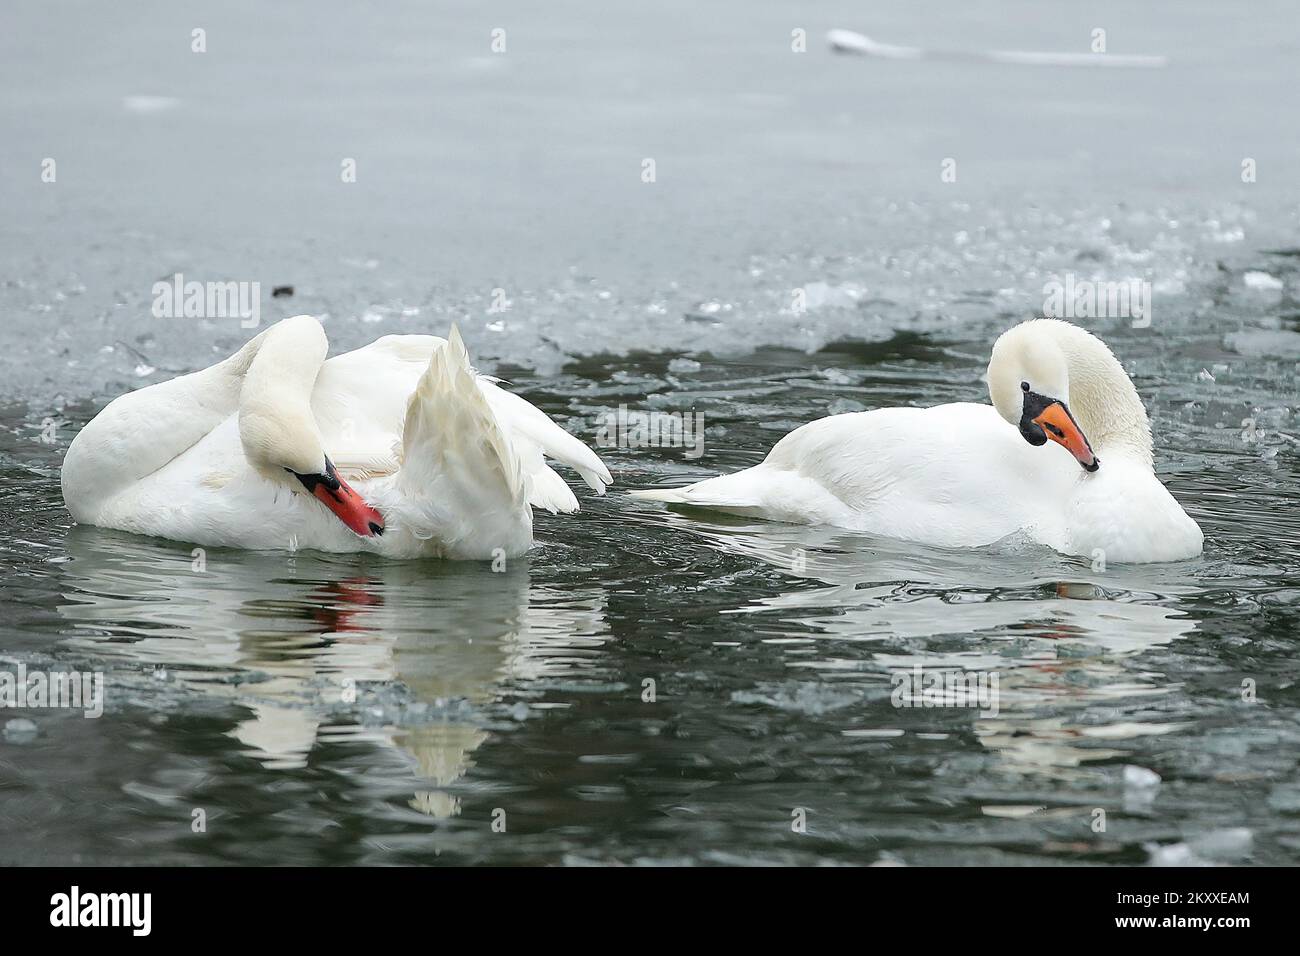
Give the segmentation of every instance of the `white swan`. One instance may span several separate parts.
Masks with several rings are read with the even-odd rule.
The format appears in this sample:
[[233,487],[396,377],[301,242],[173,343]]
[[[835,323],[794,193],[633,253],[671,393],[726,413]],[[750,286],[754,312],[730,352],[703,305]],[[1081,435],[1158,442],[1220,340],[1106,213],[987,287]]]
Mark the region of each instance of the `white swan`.
[[256,549],[312,549],[336,552],[369,551],[396,558],[437,557],[480,559],[519,555],[532,543],[532,506],[565,513],[579,510],[573,492],[544,461],[545,455],[573,467],[598,495],[612,479],[598,456],[532,405],[476,373],[455,327],[447,340],[425,335],[386,335],[366,347],[325,360],[328,342],[319,322],[306,315],[282,320],[218,365],[123,395],[108,405],[75,437],[63,462],[62,485],[66,506],[80,523],[208,545]]
[[995,343],[986,378],[993,405],[954,403],[928,408],[893,408],[831,416],[802,426],[778,442],[761,465],[678,489],[632,492],[637,497],[792,523],[825,524],[939,546],[983,546],[1020,531],[1065,554],[1101,557],[1108,562],[1147,562],[1185,559],[1200,554],[1204,535],[1154,475],[1150,433],[1146,412],[1130,379],[1106,345],[1087,331],[1057,320],[1031,320],[1006,331]]

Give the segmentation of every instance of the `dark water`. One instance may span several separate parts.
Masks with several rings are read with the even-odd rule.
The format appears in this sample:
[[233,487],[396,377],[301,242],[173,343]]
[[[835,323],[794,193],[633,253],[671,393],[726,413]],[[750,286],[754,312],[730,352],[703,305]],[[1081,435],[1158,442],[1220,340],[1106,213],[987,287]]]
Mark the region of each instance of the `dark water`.
[[[135,5],[126,13],[88,3],[59,23],[44,5],[17,3],[0,38],[3,380],[0,392],[0,668],[104,671],[107,707],[99,720],[55,709],[0,715],[34,722],[0,736],[0,863],[1293,863],[1300,860],[1300,425],[1296,419],[1300,326],[1297,133],[1278,110],[1297,87],[1294,38],[1206,3],[1039,14],[1039,4],[1014,4],[1004,18],[961,3],[939,18],[899,3],[864,16],[859,5],[732,4],[617,12],[580,5],[378,5],[362,14],[321,14],[314,4]],[[265,300],[263,322],[305,310],[321,316],[337,349],[390,332],[441,332],[455,319],[481,362],[583,439],[617,406],[705,415],[705,455],[692,461],[677,448],[602,449],[617,484],[574,517],[539,516],[536,548],[499,574],[482,565],[388,563],[357,556],[209,551],[201,571],[187,546],[70,525],[58,492],[58,463],[77,428],[121,391],[210,363],[250,335],[229,320],[158,320],[149,313],[152,282],[179,270],[194,278],[295,284],[293,299]],[[984,398],[980,378],[995,334],[1041,307],[1043,282],[1064,273],[1153,283],[1153,322],[1091,321],[1128,366],[1152,416],[1160,475],[1208,535],[1198,561],[1105,569],[1015,543],[956,553],[838,532],[672,513],[623,498],[622,490],[752,465],[788,429],[825,413]],[[1173,55],[1167,71],[1042,71],[838,60],[819,49],[826,27],[857,27],[891,42],[979,48],[1077,49],[1093,26],[1108,26],[1114,51]],[[890,675],[917,665],[999,675],[1000,713],[893,707]],[[361,156],[356,194],[338,182],[339,157]],[[493,60],[486,33],[505,23],[512,52]],[[189,28],[208,24],[209,53],[188,53]],[[514,303],[504,317],[484,312],[498,286]],[[59,183],[39,183],[43,156],[59,158]],[[809,53],[788,52],[793,26],[809,29]],[[940,185],[938,163],[956,155],[959,182]],[[660,160],[657,184],[636,179],[644,156]],[[1259,159],[1259,182],[1240,182],[1241,157]],[[791,311],[792,290],[807,291],[809,312]]]
[[[108,713],[97,721],[35,712],[40,735],[2,750],[6,860],[361,863],[396,862],[1146,862],[1154,845],[1226,839],[1228,861],[1294,862],[1300,849],[1300,702],[1295,637],[1300,611],[1300,520],[1296,517],[1294,444],[1267,434],[1252,445],[1229,423],[1260,393],[1295,377],[1294,362],[1258,361],[1233,384],[1197,382],[1214,344],[1193,342],[1133,366],[1140,389],[1152,399],[1165,481],[1207,532],[1206,555],[1195,562],[1094,571],[1084,562],[1010,544],[976,552],[943,552],[838,532],[670,514],[611,494],[572,518],[541,518],[536,550],[500,574],[480,565],[392,563],[341,556],[209,552],[205,571],[193,571],[190,547],[87,528],[68,529],[52,471],[58,453],[10,439],[2,481],[21,501],[6,555],[6,657],[107,671]],[[784,428],[838,403],[891,404],[978,396],[979,357],[963,348],[914,337],[807,357],[768,349],[747,360],[670,373],[662,359],[585,364],[520,389],[582,435],[591,411],[654,394],[706,414],[709,468],[752,463]],[[916,664],[998,673],[1002,711],[991,719],[963,709],[895,709],[889,674]],[[696,470],[676,449],[610,452],[616,480],[625,486]],[[1152,770],[1164,779],[1151,807],[1126,806],[1125,765]],[[808,833],[790,831],[794,807],[807,808]],[[193,809],[207,812],[207,834],[189,832]],[[1109,814],[1104,835],[1089,829],[1096,807]],[[1242,702],[1244,679],[1256,681],[1258,701]],[[505,810],[506,833],[491,830],[496,809]]]

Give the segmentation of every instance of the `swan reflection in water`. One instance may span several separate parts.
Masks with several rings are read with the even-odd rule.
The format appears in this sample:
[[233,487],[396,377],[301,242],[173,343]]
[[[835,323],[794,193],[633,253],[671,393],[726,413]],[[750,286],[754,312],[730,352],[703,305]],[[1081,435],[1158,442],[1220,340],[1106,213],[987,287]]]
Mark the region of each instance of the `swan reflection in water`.
[[[251,713],[228,732],[267,769],[300,769],[320,740],[374,739],[407,755],[421,787],[409,802],[415,810],[440,819],[459,813],[459,798],[448,790],[473,767],[472,753],[490,737],[488,709],[508,691],[525,694],[529,682],[573,673],[591,665],[608,636],[602,591],[590,588],[564,593],[531,583],[526,559],[514,560],[504,571],[469,563],[359,561],[355,556],[192,550],[184,546],[88,527],[74,527],[67,538],[66,589],[59,613],[76,627],[69,643],[110,662],[115,656],[166,679],[147,687],[152,696],[168,687],[234,701]],[[381,715],[380,726],[357,725],[357,713],[373,707]]]
[[[1196,593],[1194,563],[1101,566],[1012,539],[978,550],[941,550],[822,527],[793,526],[683,512],[653,512],[645,520],[679,523],[715,549],[756,559],[780,570],[800,585],[735,609],[732,614],[774,616],[782,622],[776,629],[797,636],[778,639],[801,650],[789,662],[828,687],[834,681],[887,683],[899,671],[953,669],[999,676],[997,716],[974,716],[973,730],[978,740],[1014,771],[1065,779],[1077,777],[1083,764],[1124,754],[1098,744],[1176,731],[1180,725],[1135,718],[1128,713],[1148,707],[1152,699],[1176,691],[1140,661],[1143,654],[1194,632],[1199,622],[1179,605]],[[887,736],[912,728],[923,733],[932,711],[899,710],[886,727],[846,728],[844,733]]]
[[[301,768],[321,741],[377,740],[410,763],[410,805],[434,818],[454,815],[476,752],[500,730],[507,696],[527,700],[530,683],[599,669],[609,632],[603,590],[589,586],[564,591],[532,583],[526,559],[497,574],[484,565],[360,561],[350,556],[209,551],[202,572],[187,547],[80,527],[69,538],[63,616],[75,626],[72,641],[94,654],[168,672],[168,680],[144,687],[161,698],[173,687],[239,703],[249,714],[228,732],[267,768]],[[970,731],[1009,770],[1071,780],[1137,736],[1177,730],[1142,713],[1171,689],[1142,657],[1196,630],[1197,622],[1183,607],[1196,589],[1187,564],[1091,569],[1087,563],[1012,544],[978,551],[946,552],[831,530],[751,522],[706,520],[656,511],[633,519],[678,522],[710,548],[759,562],[781,571],[726,614],[764,620],[754,639],[790,644],[789,670],[817,689],[861,689],[863,703],[831,714],[846,735]],[[998,714],[892,710],[874,706],[893,674],[916,667],[999,674]]]

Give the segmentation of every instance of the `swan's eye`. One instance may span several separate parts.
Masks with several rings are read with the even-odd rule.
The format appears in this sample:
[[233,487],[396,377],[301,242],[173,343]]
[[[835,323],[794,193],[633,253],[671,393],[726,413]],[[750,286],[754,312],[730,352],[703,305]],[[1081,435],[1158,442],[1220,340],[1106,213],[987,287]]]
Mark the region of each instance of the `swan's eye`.
[[1028,382],[1022,380],[1020,386],[1023,391],[1027,393],[1030,391],[1030,386]]

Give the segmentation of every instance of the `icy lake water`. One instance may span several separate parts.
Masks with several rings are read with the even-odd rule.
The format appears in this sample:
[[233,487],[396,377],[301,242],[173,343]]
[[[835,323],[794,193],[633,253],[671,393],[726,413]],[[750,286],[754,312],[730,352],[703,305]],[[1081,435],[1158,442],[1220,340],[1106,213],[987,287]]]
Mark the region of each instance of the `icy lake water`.
[[[0,530],[0,669],[103,671],[107,706],[98,720],[63,711],[0,712],[0,863],[348,864],[817,863],[991,864],[1300,862],[1300,423],[1296,417],[1300,331],[1300,134],[1290,122],[1300,71],[1286,5],[1260,5],[1249,21],[1219,4],[1099,5],[1087,13],[955,3],[942,17],[905,4],[861,5],[728,2],[614,10],[591,4],[390,4],[332,17],[315,5],[76,4],[66,16],[35,3],[14,4],[0,38]],[[539,517],[536,548],[506,568],[321,555],[210,550],[198,571],[189,546],[72,525],[59,497],[58,464],[75,431],[117,393],[215,362],[252,334],[233,319],[155,319],[152,283],[179,272],[192,279],[262,282],[262,324],[303,311],[320,316],[337,351],[389,333],[462,331],[478,361],[587,442],[617,407],[704,415],[705,448],[601,448],[617,483],[575,517]],[[1103,568],[1011,541],[976,551],[943,551],[845,533],[670,512],[622,492],[752,465],[790,428],[831,412],[984,398],[981,376],[995,335],[1041,309],[1045,282],[1065,275],[1152,283],[1152,323],[1087,319],[1123,360],[1151,412],[1160,476],[1207,533],[1203,557],[1178,564]],[[1099,25],[1115,53],[1168,53],[1166,70],[1062,70],[832,58],[820,38],[838,25],[896,43],[963,49],[1084,50]],[[999,709],[894,707],[891,676],[918,666],[998,675]],[[207,53],[190,52],[193,28],[206,29]],[[790,51],[794,28],[808,31],[808,52]],[[943,159],[956,159],[957,182],[940,182]],[[487,312],[499,288],[510,309]]]

